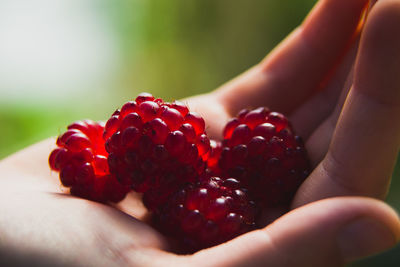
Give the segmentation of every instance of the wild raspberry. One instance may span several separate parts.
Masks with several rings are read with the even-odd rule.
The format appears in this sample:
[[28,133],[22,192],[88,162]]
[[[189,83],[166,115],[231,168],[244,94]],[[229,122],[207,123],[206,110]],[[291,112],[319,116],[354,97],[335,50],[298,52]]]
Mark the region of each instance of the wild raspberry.
[[179,241],[189,252],[219,244],[251,230],[255,229],[255,220],[257,213],[257,209],[255,203],[248,198],[246,190],[242,188],[239,182],[235,179],[231,178],[223,180],[217,177],[211,177],[203,180],[195,184],[189,184],[171,197],[155,214],[154,218],[156,226],[164,233]]
[[101,122],[95,122],[88,120],[75,122],[68,126],[68,130],[57,138],[57,144],[58,148],[54,149],[50,155],[49,162],[51,169],[60,172],[60,179],[63,185],[70,188],[71,194],[80,197],[100,202],[118,202],[122,200],[129,190],[129,187],[123,186],[117,181],[114,175],[110,174],[107,161],[107,153],[104,148],[104,142],[102,137],[104,126]]
[[106,142],[106,149],[109,153],[108,160],[111,172],[115,174],[121,183],[131,186],[135,191],[144,193],[144,203],[150,210],[154,210],[185,183],[190,182],[196,182],[205,171],[206,163],[210,148],[210,142],[205,132],[205,121],[197,114],[189,111],[185,105],[177,101],[168,103],[160,99],[155,99],[151,94],[141,94],[133,101],[128,102],[115,112],[107,122],[105,127],[104,138]]
[[295,135],[286,117],[279,113],[270,111],[266,108],[262,107],[251,111],[247,110],[243,110],[239,112],[238,117],[230,120],[227,124],[223,132],[224,138],[224,145],[219,162],[219,166],[225,177],[234,177],[243,182],[245,186],[249,188],[250,192],[255,199],[266,206],[281,205],[285,205],[289,204],[298,187],[304,180],[308,174],[309,170],[309,164],[305,149],[300,137]]

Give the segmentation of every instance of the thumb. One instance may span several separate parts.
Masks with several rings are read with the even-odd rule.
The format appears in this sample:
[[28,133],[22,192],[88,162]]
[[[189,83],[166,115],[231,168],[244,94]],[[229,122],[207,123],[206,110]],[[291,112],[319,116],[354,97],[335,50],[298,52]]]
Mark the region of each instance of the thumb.
[[193,255],[194,263],[201,265],[205,262],[213,266],[322,266],[340,266],[348,262],[380,252],[394,246],[400,238],[400,223],[397,214],[387,205],[381,201],[359,197],[337,197],[314,202],[292,211],[277,220],[272,224],[261,230],[250,232],[220,246],[201,251]]

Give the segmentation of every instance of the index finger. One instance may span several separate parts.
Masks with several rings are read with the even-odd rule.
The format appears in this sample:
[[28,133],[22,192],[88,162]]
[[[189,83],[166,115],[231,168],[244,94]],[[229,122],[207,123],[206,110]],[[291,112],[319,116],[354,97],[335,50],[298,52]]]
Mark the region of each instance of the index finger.
[[234,80],[223,86],[216,92],[218,98],[232,115],[236,114],[240,109],[248,107],[267,106],[280,112],[289,113],[307,98],[312,95],[321,83],[340,60],[349,47],[359,29],[360,18],[368,4],[368,0],[320,0],[300,27],[296,30],[285,40],[262,62]]
[[361,40],[361,45],[355,68],[354,84],[349,93],[340,116],[327,154],[321,163],[300,188],[295,200],[294,207],[322,198],[341,195],[360,195],[378,198],[384,198],[387,192],[398,152],[400,147],[400,125],[397,119],[400,115],[400,78],[399,74],[400,64],[400,6],[400,0],[383,0],[377,2],[368,19]]

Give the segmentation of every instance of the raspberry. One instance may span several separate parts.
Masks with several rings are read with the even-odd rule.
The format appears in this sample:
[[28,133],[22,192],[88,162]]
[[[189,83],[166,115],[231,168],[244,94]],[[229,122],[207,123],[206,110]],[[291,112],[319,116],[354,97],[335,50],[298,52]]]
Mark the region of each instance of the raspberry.
[[60,172],[60,180],[64,186],[69,187],[73,195],[101,202],[117,202],[123,199],[130,189],[143,193],[143,204],[153,213],[154,225],[162,232],[176,239],[190,252],[222,243],[256,228],[256,219],[261,227],[260,215],[261,207],[266,211],[289,204],[297,189],[309,173],[309,163],[301,138],[295,135],[287,118],[283,115],[263,107],[252,110],[243,110],[226,124],[223,134],[224,138],[223,142],[209,140],[205,131],[205,121],[197,114],[191,111],[183,104],[177,101],[170,103],[154,98],[151,94],[143,93],[114,112],[105,125],[88,120],[74,123],[68,126],[68,130],[57,139],[58,148],[50,154],[49,162],[52,169]]
[[264,107],[251,110],[243,110],[239,112],[238,117],[230,120],[225,127],[223,132],[224,138],[222,150],[218,165],[225,177],[234,177],[241,181],[249,190],[255,200],[261,203],[265,206],[284,205],[289,204],[297,189],[307,176],[309,172],[309,163],[304,146],[299,136],[294,135],[293,130],[285,116],[279,113],[270,111]]
[[155,99],[151,94],[141,94],[136,99],[123,105],[121,109],[116,111],[106,123],[104,135],[106,149],[109,153],[108,160],[110,170],[122,184],[131,186],[134,191],[144,193],[143,199],[146,206],[149,210],[153,211],[185,183],[195,183],[205,171],[206,163],[210,148],[210,142],[205,132],[205,121],[197,114],[189,111],[185,105],[179,102],[167,103],[160,99]]
[[80,197],[100,202],[118,202],[122,200],[129,190],[129,187],[123,186],[119,184],[114,175],[110,175],[107,160],[107,153],[104,148],[104,142],[102,138],[104,127],[103,123],[98,123],[88,120],[75,122],[68,126],[68,130],[57,138],[57,144],[58,148],[54,149],[49,157],[49,162],[51,169],[60,172],[60,179],[63,185],[70,188],[71,194]]
[[239,235],[249,231],[255,229],[255,219],[258,211],[254,202],[249,199],[245,190],[236,179],[231,178],[223,180],[217,177],[203,178],[203,180],[195,184],[189,184],[175,194],[155,213],[154,220],[156,225],[163,233],[180,241],[189,252],[208,247],[227,241]]

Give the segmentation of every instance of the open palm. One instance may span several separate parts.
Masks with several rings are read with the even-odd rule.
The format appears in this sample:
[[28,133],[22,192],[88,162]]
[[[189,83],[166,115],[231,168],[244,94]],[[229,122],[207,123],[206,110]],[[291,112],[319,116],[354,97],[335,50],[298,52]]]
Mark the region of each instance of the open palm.
[[390,207],[378,200],[385,196],[400,143],[400,127],[392,119],[400,115],[400,80],[396,72],[400,67],[400,0],[381,0],[373,7],[363,28],[361,24],[363,12],[368,4],[368,0],[321,0],[301,26],[297,29],[277,48],[259,64],[214,92],[185,100],[191,108],[204,116],[209,127],[208,132],[213,138],[220,138],[223,125],[242,108],[264,106],[289,115],[297,132],[305,139],[314,169],[297,193],[290,212],[263,229],[250,232],[224,244],[187,256],[171,253],[172,244],[146,224],[146,212],[137,195],[131,194],[120,204],[113,207],[75,198],[63,193],[56,174],[48,170],[47,159],[55,140],[48,140],[26,149],[0,162],[0,210],[3,215],[0,219],[0,253],[5,251],[9,261],[43,265],[110,266],[216,266],[339,266],[354,259],[372,254],[394,245],[400,237],[400,226],[398,217]]

